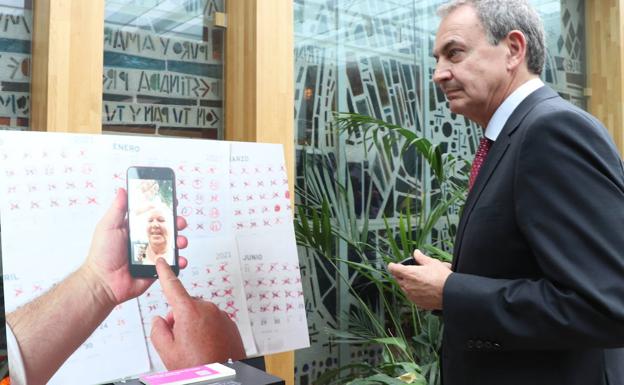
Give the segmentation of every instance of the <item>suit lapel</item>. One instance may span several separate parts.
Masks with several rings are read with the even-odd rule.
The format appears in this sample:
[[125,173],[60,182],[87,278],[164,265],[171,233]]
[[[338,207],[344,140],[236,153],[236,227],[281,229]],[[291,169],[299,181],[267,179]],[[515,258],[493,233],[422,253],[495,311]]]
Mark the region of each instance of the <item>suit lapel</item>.
[[488,155],[481,168],[473,186],[467,197],[460,220],[456,237],[454,251],[453,269],[454,271],[458,263],[463,236],[468,219],[480,195],[503,156],[506,152],[512,140],[511,136],[518,127],[529,112],[541,101],[558,96],[555,92],[548,87],[544,86],[531,94],[517,107],[507,121],[501,132],[489,151]]
[[486,185],[496,167],[502,158],[510,144],[510,138],[501,133],[490,149],[486,159],[481,168],[473,186],[468,195],[466,200],[458,227],[458,231],[455,244],[454,251],[453,269],[456,267],[460,250],[466,223],[483,189]]

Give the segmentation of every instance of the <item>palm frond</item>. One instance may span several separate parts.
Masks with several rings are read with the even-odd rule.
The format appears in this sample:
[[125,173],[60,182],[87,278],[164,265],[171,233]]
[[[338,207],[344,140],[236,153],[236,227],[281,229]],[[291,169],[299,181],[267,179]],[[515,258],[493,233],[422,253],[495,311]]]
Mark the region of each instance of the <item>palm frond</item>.
[[[402,260],[418,248],[443,261],[451,262],[452,234],[433,231],[443,225],[450,229],[458,207],[465,196],[467,180],[467,162],[459,157],[443,153],[441,147],[405,128],[367,116],[347,113],[336,113],[334,125],[338,135],[351,145],[360,142],[365,153],[374,156],[374,171],[379,183],[394,186],[402,160],[408,154],[417,154],[420,172],[430,172],[433,180],[429,189],[422,181],[412,178],[407,185],[408,198],[401,203],[398,213],[394,217],[375,216],[383,220],[386,236],[371,241],[369,231],[372,202],[372,181],[364,184],[363,199],[356,215],[355,188],[345,167],[335,159],[346,159],[346,154],[332,154],[316,148],[306,148],[302,153],[303,185],[296,189],[297,199],[295,230],[298,244],[308,250],[314,261],[327,268],[326,274],[334,274],[347,288],[353,304],[349,312],[337,316],[337,327],[330,330],[334,342],[353,344],[373,344],[382,346],[382,362],[378,365],[348,365],[324,374],[315,382],[320,385],[349,382],[355,385],[374,384],[397,385],[405,383],[396,376],[414,374],[414,384],[435,385],[439,383],[439,361],[438,352],[442,336],[442,325],[440,319],[428,312],[418,310],[409,300],[386,269],[388,263]],[[377,293],[377,300],[373,300],[362,293],[370,292]],[[339,255],[338,250],[348,250],[348,255]]]

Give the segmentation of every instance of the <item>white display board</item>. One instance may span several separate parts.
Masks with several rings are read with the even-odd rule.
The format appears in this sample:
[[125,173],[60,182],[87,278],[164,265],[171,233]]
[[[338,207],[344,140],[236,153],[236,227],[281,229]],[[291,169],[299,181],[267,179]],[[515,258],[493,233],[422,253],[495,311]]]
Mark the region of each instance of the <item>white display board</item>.
[[[186,218],[189,227],[180,233],[188,238],[189,246],[181,252],[189,261],[189,266],[180,272],[180,278],[191,295],[214,302],[237,323],[248,356],[268,354],[310,346],[293,225],[287,174],[281,145],[183,139],[0,131],[0,212],[5,305],[7,313],[42,294],[81,265],[86,257],[95,225],[112,201],[117,189],[126,186],[126,169],[131,166],[171,167],[175,172],[178,214]],[[77,385],[99,383],[164,368],[149,339],[151,318],[156,315],[164,316],[169,311],[157,281],[140,297],[118,306],[53,377],[50,384]]]

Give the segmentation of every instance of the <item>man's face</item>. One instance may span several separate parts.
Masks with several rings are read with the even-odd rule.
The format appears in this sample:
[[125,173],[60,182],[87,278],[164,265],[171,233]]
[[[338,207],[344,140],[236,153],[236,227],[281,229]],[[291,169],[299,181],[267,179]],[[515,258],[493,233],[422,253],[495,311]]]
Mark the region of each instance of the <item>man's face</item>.
[[167,243],[168,233],[166,223],[166,219],[162,211],[158,210],[152,210],[148,217],[148,221],[147,232],[149,243],[152,245],[159,245]]
[[486,125],[492,115],[504,99],[509,77],[506,66],[506,45],[498,43],[495,47],[489,43],[484,30],[473,7],[465,4],[454,10],[442,20],[436,36],[434,51],[437,63],[433,79],[440,87],[447,97],[452,112],[461,114],[482,125]]

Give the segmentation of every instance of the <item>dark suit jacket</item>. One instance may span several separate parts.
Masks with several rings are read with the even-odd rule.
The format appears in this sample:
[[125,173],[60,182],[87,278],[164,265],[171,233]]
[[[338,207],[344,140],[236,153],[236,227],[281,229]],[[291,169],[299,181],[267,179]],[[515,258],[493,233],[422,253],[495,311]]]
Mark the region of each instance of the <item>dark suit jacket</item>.
[[443,298],[444,336],[442,355],[443,381],[445,385],[473,384],[478,385],[575,385],[624,384],[624,333],[624,173],[619,155],[606,130],[594,117],[562,100],[551,88],[543,87],[534,92],[517,107],[493,145],[469,195],[459,224],[454,253],[454,272],[445,285]]

